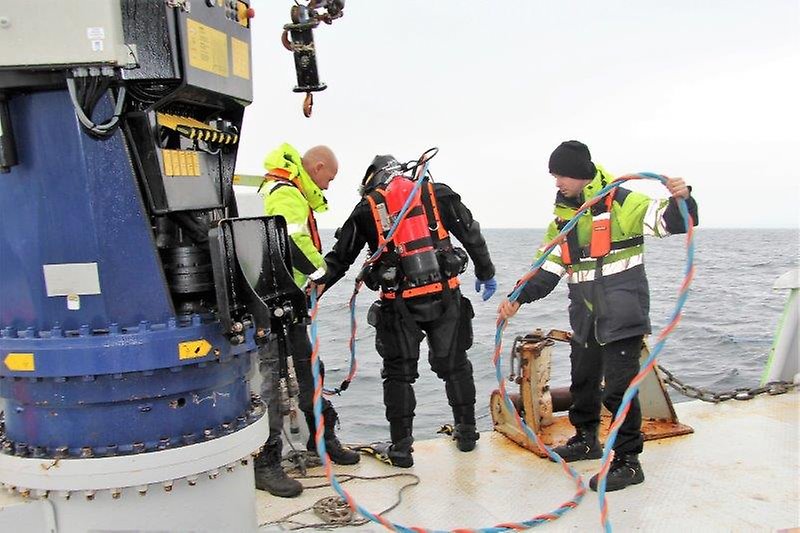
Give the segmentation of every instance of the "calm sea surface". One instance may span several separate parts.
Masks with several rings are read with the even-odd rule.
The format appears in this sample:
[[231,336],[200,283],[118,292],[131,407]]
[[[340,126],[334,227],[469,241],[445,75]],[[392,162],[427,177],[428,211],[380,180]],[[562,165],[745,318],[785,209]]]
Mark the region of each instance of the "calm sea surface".
[[[764,230],[697,229],[695,236],[695,277],[680,325],[668,340],[658,362],[687,383],[716,390],[757,385],[772,342],[773,335],[787,296],[786,291],[772,291],[774,279],[800,263],[800,232],[796,229]],[[462,279],[463,293],[472,300],[476,315],[474,320],[475,342],[469,353],[474,369],[478,398],[476,413],[480,430],[491,429],[488,407],[489,396],[497,386],[492,360],[497,305],[526,271],[543,236],[543,230],[485,230],[500,286],[497,295],[483,303],[475,292],[472,265]],[[341,414],[341,438],[349,443],[388,439],[388,426],[385,420],[380,375],[381,362],[374,348],[374,329],[366,323],[366,311],[377,295],[364,287],[357,299],[357,343],[358,373],[349,390],[332,400]],[[320,355],[326,364],[326,387],[337,386],[348,372],[350,325],[348,304],[358,264],[321,300],[319,318]],[[646,265],[651,291],[651,319],[655,334],[666,324],[674,306],[685,263],[685,240],[682,236],[646,240]],[[427,348],[423,342],[419,379],[414,386],[418,403],[414,434],[417,439],[433,438],[440,425],[453,422],[442,384],[427,365]],[[525,306],[511,321],[504,335],[503,360],[505,364],[514,337],[538,328],[568,330],[566,281],[562,282],[546,299]],[[557,347],[553,360],[552,386],[569,385],[568,346]],[[326,251],[333,243],[333,230],[321,231]],[[673,401],[685,401],[684,397],[672,393]]]

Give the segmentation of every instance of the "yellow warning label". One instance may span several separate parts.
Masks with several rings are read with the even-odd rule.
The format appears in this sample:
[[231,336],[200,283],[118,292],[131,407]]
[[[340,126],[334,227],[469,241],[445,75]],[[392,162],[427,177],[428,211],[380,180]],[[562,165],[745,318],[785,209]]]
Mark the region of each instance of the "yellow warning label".
[[212,346],[207,340],[203,339],[189,341],[179,343],[178,350],[179,359],[182,360],[203,357],[207,355],[211,350]]
[[250,66],[249,47],[248,43],[232,37],[231,40],[233,71],[233,75],[248,80],[250,79]]
[[229,76],[227,37],[225,33],[191,19],[187,19],[189,62],[192,67],[225,77]]
[[193,151],[173,150],[163,149],[162,152],[164,171],[165,175],[170,176],[199,176],[201,173],[199,157],[198,153]]
[[4,360],[4,363],[7,368],[12,371],[35,371],[35,362],[33,353],[8,353]]

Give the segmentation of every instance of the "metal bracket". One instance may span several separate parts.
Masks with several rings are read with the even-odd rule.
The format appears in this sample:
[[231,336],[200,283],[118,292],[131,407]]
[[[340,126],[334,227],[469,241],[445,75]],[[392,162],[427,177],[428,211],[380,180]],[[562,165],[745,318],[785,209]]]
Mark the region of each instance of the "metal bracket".
[[[519,393],[509,395],[519,415],[532,430],[550,447],[562,444],[575,432],[566,415],[553,415],[557,412],[568,409],[571,401],[568,389],[549,389],[552,349],[556,342],[570,342],[571,333],[553,329],[546,334],[539,328],[532,333],[516,339],[512,347],[510,380],[519,385]],[[639,396],[643,419],[642,428],[645,440],[651,440],[692,433],[694,429],[679,422],[660,376],[655,372],[651,372],[640,385]],[[542,457],[547,456],[516,422],[514,413],[509,412],[499,391],[495,390],[491,395],[490,408],[495,430],[499,431],[518,444]],[[607,433],[612,414],[603,409],[601,413],[601,439]],[[650,355],[647,343],[643,342],[640,361],[644,360]]]
[[191,13],[191,4],[190,0],[165,0],[167,7],[172,8],[179,8],[183,11],[187,13]]

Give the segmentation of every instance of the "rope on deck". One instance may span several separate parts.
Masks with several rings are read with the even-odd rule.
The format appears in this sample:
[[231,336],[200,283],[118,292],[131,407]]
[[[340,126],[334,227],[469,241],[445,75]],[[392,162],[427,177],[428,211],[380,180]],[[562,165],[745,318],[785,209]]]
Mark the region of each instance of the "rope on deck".
[[[311,316],[312,370],[315,386],[313,398],[313,408],[316,427],[315,441],[326,475],[334,491],[342,497],[353,511],[391,531],[427,533],[496,533],[512,530],[524,530],[559,518],[579,504],[586,492],[586,486],[582,477],[532,431],[518,414],[505,389],[505,384],[501,371],[502,334],[507,324],[506,320],[498,320],[493,361],[500,390],[507,409],[514,414],[518,425],[552,460],[560,464],[567,475],[575,481],[576,490],[572,498],[550,512],[519,522],[506,522],[478,529],[458,528],[447,532],[419,527],[411,527],[391,522],[380,513],[376,515],[360,505],[341,485],[332,470],[332,463],[326,451],[324,439],[324,419],[321,402],[323,391],[319,360],[319,341],[317,333],[318,295],[316,290],[311,290]],[[608,516],[608,505],[605,497],[606,477],[613,454],[612,449],[619,427],[624,420],[641,381],[655,366],[657,356],[663,348],[666,338],[678,324],[694,271],[693,223],[684,199],[678,198],[678,206],[686,226],[687,260],[685,275],[670,322],[659,335],[656,346],[628,387],[610,429],[603,455],[603,463],[598,476],[598,497],[601,510],[601,522],[608,533],[612,528]],[[580,216],[625,181],[646,179],[659,181],[666,185],[667,178],[656,174],[643,172],[618,178],[599,191],[598,195],[583,204],[555,238],[545,246],[544,252],[519,281],[509,297],[509,302],[515,302],[525,285],[541,267],[547,257],[579,220]],[[355,302],[351,299],[351,318]],[[354,342],[350,350],[354,353]]]
[[[666,338],[676,328],[681,316],[681,311],[688,296],[688,290],[694,275],[694,258],[693,223],[684,199],[677,198],[678,206],[684,221],[686,232],[687,261],[684,272],[684,280],[680,288],[678,298],[669,323],[658,336],[658,342],[648,358],[642,363],[639,373],[634,377],[623,395],[623,399],[615,415],[605,444],[601,467],[598,473],[598,499],[601,512],[601,523],[606,531],[610,533],[612,528],[608,515],[608,504],[606,498],[606,479],[613,456],[613,447],[619,428],[627,415],[631,402],[637,393],[641,382],[656,365],[656,358],[663,348]],[[578,222],[579,217],[624,182],[634,180],[656,180],[666,186],[667,177],[647,172],[641,172],[636,174],[626,175],[616,179],[600,190],[596,196],[584,203],[556,237],[547,244],[541,256],[534,262],[529,271],[520,279],[509,297],[510,302],[515,302],[526,284],[538,271],[548,256]],[[514,413],[519,427],[552,459],[567,467],[562,458],[544,444],[520,417],[506,393],[501,372],[501,364],[502,334],[507,324],[505,320],[498,320],[494,360],[497,378],[507,409]]]

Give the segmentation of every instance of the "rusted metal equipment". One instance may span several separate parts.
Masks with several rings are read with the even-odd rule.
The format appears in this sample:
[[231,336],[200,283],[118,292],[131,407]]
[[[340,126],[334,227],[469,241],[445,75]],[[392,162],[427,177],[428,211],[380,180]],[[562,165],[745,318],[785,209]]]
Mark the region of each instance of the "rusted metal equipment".
[[[519,393],[509,394],[512,402],[527,425],[550,447],[565,443],[575,432],[566,415],[555,415],[554,413],[567,410],[571,402],[569,388],[549,389],[552,351],[556,342],[569,342],[572,334],[558,330],[552,330],[545,334],[540,328],[530,334],[516,338],[511,350],[509,381],[519,384]],[[653,371],[642,383],[638,392],[643,417],[642,428],[645,440],[651,440],[692,433],[694,429],[679,422],[670,399],[660,377]],[[499,431],[518,444],[542,457],[547,457],[546,453],[517,426],[514,414],[508,411],[499,391],[495,390],[491,395],[490,408],[495,430]],[[603,407],[601,414],[600,439],[604,439],[611,421],[611,414]],[[648,345],[643,341],[640,362],[649,356]]]

